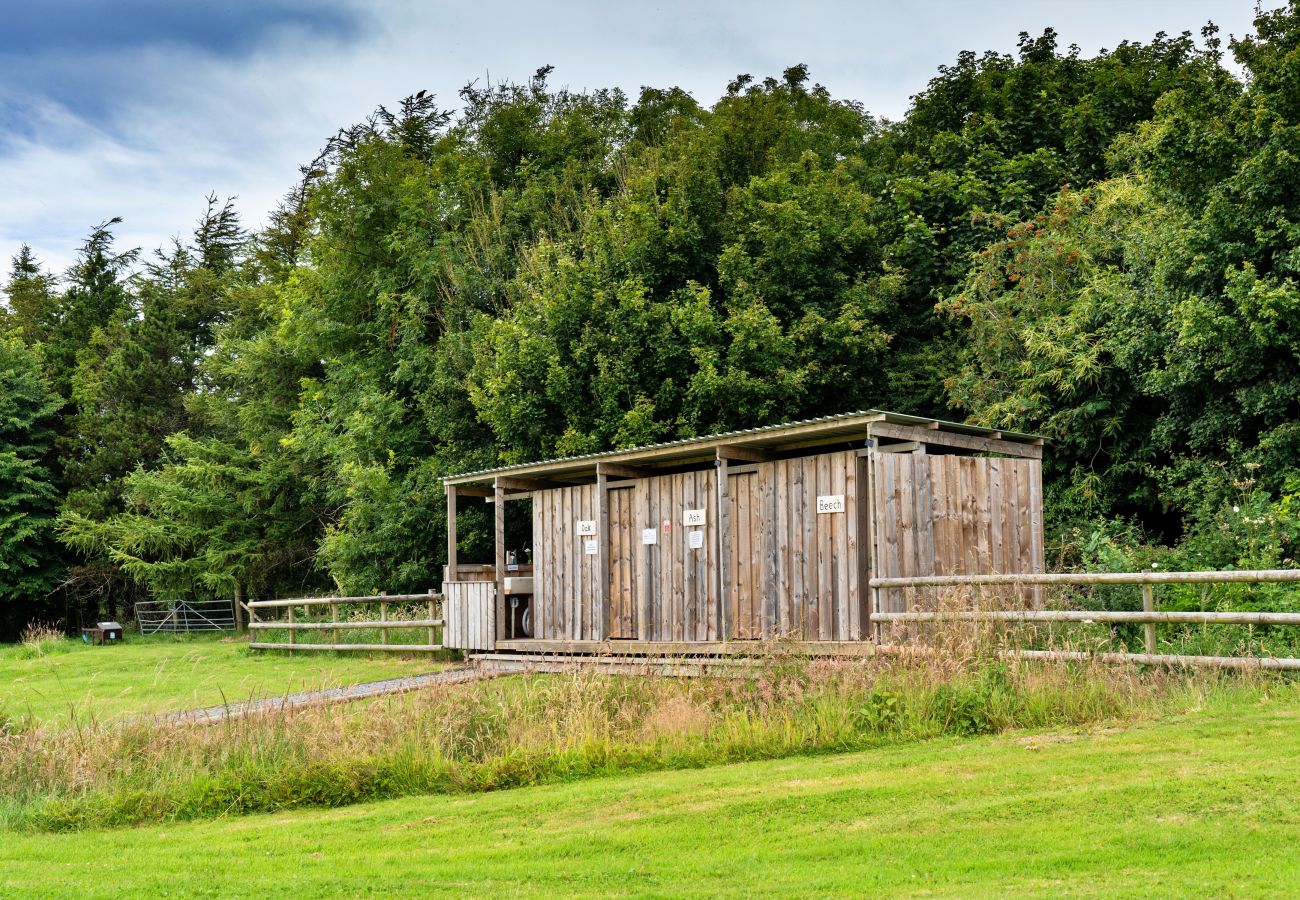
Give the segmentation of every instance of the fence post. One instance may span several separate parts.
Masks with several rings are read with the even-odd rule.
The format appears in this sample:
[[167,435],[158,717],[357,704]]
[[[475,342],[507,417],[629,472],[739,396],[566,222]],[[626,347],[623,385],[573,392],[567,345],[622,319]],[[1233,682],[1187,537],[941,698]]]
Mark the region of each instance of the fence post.
[[[388,617],[388,604],[385,600],[380,602],[380,618],[381,644],[387,645],[389,642],[388,628],[386,624]],[[387,597],[387,591],[380,592],[380,597]]]
[[[1146,653],[1154,655],[1156,652],[1156,626],[1154,622],[1149,622],[1144,625]],[[1142,589],[1144,613],[1154,612],[1154,593],[1152,584],[1143,584]]]
[[[434,589],[428,589],[429,600],[427,602],[427,617],[431,623],[435,618],[435,602],[433,598],[435,594]],[[438,643],[436,637],[436,627],[431,624],[428,628],[428,643],[431,647]]]
[[297,629],[295,628],[296,618],[295,607],[291,605],[287,607],[287,613],[289,628],[289,644],[297,644]]
[[[332,622],[337,624],[339,620],[338,603],[331,603],[330,605]],[[339,630],[336,626],[332,631],[333,637],[333,643],[337,646],[340,642],[340,634]]]

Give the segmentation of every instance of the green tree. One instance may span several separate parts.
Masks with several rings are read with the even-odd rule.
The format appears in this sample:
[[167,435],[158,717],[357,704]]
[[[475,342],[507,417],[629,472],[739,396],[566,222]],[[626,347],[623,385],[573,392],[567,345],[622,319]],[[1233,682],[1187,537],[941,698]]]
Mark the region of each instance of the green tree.
[[15,337],[0,334],[0,630],[11,635],[30,619],[46,613],[49,607],[48,595],[59,577],[59,554],[53,537],[57,494],[46,464],[53,444],[55,415],[60,403],[41,370],[39,360]]

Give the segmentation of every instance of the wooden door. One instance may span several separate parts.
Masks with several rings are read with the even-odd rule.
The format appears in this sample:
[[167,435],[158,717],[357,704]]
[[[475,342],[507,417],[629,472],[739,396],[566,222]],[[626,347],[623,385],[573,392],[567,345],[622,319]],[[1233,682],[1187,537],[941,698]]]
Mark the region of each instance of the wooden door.
[[609,638],[614,639],[636,639],[638,635],[637,596],[637,552],[640,548],[640,526],[635,512],[634,489],[629,486],[608,490],[609,604]]

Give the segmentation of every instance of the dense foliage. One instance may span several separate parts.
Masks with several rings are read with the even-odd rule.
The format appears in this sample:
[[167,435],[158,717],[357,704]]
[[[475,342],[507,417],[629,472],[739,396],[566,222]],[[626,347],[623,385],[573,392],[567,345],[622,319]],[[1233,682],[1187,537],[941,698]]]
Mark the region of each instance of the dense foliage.
[[[1022,36],[1016,55],[966,53],[937,73],[901,122],[885,122],[813,81],[803,65],[762,81],[741,75],[708,107],[677,88],[577,93],[549,88],[547,67],[525,84],[468,85],[452,110],[422,91],[331,138],[260,234],[246,235],[232,206],[211,199],[196,233],[148,261],[113,248],[112,220],[93,230],[73,269],[55,279],[25,250],[15,259],[0,320],[9,354],[37,360],[54,401],[32,401],[52,433],[27,470],[36,506],[58,496],[61,544],[55,565],[21,563],[49,578],[19,598],[28,616],[108,610],[138,594],[266,593],[335,583],[350,590],[419,589],[437,582],[443,544],[441,475],[480,466],[626,446],[871,406],[1048,434],[1052,527],[1066,563],[1104,563],[1096,547],[1182,541],[1205,566],[1291,561],[1290,504],[1300,486],[1300,8],[1260,15],[1255,33],[1229,47],[1245,78],[1230,73],[1216,30],[1121,45],[1089,59],[1050,32]],[[1265,547],[1248,537],[1242,507],[1275,524]],[[487,551],[473,511],[462,522],[466,556]]]

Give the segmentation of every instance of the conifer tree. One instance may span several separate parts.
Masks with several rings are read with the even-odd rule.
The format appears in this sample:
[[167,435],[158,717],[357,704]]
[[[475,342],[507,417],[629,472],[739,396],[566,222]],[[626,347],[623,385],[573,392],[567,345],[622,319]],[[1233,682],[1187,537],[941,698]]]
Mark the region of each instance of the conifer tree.
[[54,538],[56,494],[46,462],[54,438],[53,419],[60,404],[41,371],[39,359],[15,337],[0,335],[0,633],[16,631],[26,620],[43,611],[45,599],[58,577],[58,553]]

